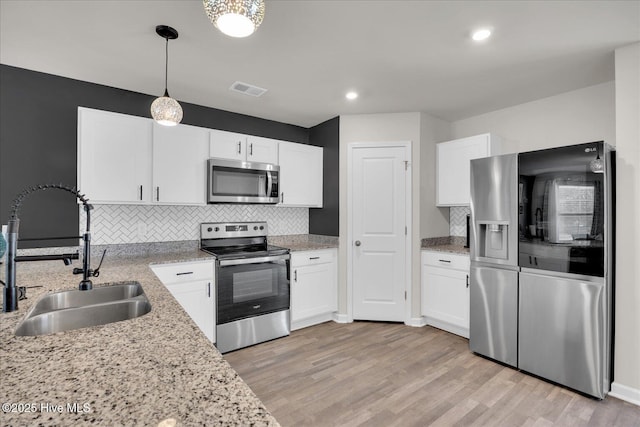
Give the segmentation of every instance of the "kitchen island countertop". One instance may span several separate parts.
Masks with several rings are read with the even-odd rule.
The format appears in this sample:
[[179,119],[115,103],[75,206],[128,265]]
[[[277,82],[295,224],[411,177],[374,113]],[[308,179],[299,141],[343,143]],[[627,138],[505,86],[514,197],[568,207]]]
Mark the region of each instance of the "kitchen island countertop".
[[[17,264],[17,286],[43,286],[27,289],[28,300],[19,301],[19,309],[11,313],[0,313],[0,334],[2,338],[0,349],[0,400],[13,406],[3,407],[3,425],[156,425],[165,419],[175,419],[178,425],[233,425],[278,426],[277,422],[251,390],[225,360],[151,271],[149,264],[207,259],[207,254],[195,249],[180,252],[139,255],[107,255],[99,277],[93,279],[95,286],[111,282],[135,280],[141,283],[152,306],[152,312],[135,319],[46,336],[18,337],[14,335],[15,328],[33,303],[42,295],[49,292],[77,288],[80,277],[72,274],[72,266],[64,266],[61,261],[24,262]],[[2,264],[2,280],[6,267]]]

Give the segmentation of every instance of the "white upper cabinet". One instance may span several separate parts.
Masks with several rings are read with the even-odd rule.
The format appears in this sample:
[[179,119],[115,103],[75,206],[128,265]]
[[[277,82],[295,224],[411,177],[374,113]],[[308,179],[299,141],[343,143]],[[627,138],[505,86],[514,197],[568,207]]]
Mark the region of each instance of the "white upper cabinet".
[[236,160],[246,160],[246,146],[247,136],[245,135],[229,132],[217,130],[210,130],[210,157],[221,158]]
[[322,207],[323,201],[323,148],[309,145],[287,142],[279,142],[278,157],[280,168],[280,206]]
[[278,158],[277,150],[279,141],[267,138],[252,136],[217,130],[210,130],[210,157],[255,162],[277,164]]
[[247,155],[247,161],[266,163],[278,164],[278,145],[280,141],[273,139],[255,136],[247,136],[247,147],[246,151]]
[[172,127],[163,126],[153,123],[153,191],[152,196],[153,202],[162,204],[201,205],[206,204],[206,163],[209,153],[209,129],[185,125],[179,125]]
[[499,153],[500,138],[492,134],[482,134],[474,136],[441,143],[436,145],[437,157],[436,177],[437,185],[437,206],[468,206],[470,202],[470,161],[473,159],[491,156]]
[[323,163],[323,149],[319,147],[180,124],[174,127],[167,127],[156,124],[152,119],[79,107],[78,112],[78,187],[93,203],[110,204],[151,204],[206,205],[207,159],[213,157],[280,165],[280,188],[281,206],[322,207]]
[[94,203],[145,203],[151,200],[152,183],[151,179],[152,121],[144,118],[80,107],[78,111],[78,188]]

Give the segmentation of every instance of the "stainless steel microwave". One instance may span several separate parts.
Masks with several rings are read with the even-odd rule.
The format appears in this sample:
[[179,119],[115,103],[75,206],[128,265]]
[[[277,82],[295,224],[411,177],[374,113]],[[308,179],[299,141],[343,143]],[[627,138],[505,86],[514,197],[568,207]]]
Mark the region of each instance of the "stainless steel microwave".
[[279,200],[279,166],[272,164],[213,158],[208,160],[207,186],[208,192],[207,203],[230,203],[253,204],[276,204]]

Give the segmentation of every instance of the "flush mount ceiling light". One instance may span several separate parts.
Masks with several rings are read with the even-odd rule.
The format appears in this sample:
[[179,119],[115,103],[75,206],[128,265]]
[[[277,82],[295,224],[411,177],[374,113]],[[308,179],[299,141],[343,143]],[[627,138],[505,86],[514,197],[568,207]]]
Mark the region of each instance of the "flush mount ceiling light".
[[223,33],[232,37],[246,37],[252,34],[258,27],[261,23],[264,17],[265,5],[263,0],[203,0],[204,9],[211,22]]
[[358,99],[358,93],[354,91],[350,91],[345,94],[346,99],[351,100],[355,100],[357,97]]
[[161,37],[166,39],[165,60],[165,90],[164,95],[155,99],[151,105],[150,111],[153,118],[157,123],[166,126],[175,126],[182,120],[183,112],[179,103],[174,99],[169,96],[167,88],[168,64],[168,43],[169,39],[178,39],[178,33],[174,28],[164,25],[158,25],[155,32]]
[[476,41],[481,41],[485,40],[490,37],[491,33],[491,30],[484,28],[485,29],[480,29],[476,31],[472,34],[472,39]]

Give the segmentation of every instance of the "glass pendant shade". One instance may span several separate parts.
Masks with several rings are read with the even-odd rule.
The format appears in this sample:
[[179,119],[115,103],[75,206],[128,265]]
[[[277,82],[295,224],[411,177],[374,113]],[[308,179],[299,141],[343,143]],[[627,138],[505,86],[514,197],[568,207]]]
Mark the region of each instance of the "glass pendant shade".
[[597,173],[604,173],[604,163],[598,154],[596,159],[592,160],[590,163],[590,168],[592,172]]
[[179,103],[174,99],[169,96],[167,87],[168,71],[168,40],[178,39],[178,32],[171,27],[164,25],[158,25],[155,32],[161,37],[166,39],[165,56],[165,90],[164,95],[155,99],[151,105],[150,110],[152,117],[158,124],[166,126],[175,126],[181,122],[183,115],[183,111]]
[[252,34],[256,30],[263,20],[265,8],[264,0],[203,0],[204,9],[209,19],[221,32],[232,37],[246,37]]
[[153,102],[150,109],[152,117],[158,124],[166,126],[175,126],[181,122],[183,115],[183,111],[179,103],[174,99],[168,96],[166,91],[165,95],[157,98]]

